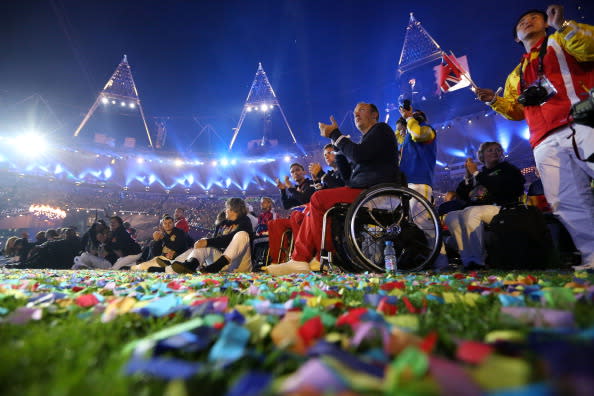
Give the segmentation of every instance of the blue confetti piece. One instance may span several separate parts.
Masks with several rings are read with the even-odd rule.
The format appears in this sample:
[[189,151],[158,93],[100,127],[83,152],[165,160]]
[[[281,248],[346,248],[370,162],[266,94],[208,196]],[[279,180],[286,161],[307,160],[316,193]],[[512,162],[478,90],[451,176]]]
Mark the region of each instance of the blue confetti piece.
[[540,383],[535,384],[531,384],[523,387],[510,389],[506,389],[493,392],[486,394],[489,396],[551,396],[554,394],[552,390],[548,385]]
[[258,396],[264,394],[266,389],[269,385],[273,377],[271,374],[255,371],[245,373],[240,379],[236,381],[232,388],[228,391],[227,396]]
[[173,312],[180,308],[183,308],[181,300],[178,296],[171,294],[164,297],[156,299],[152,301],[148,304],[140,309],[139,312],[142,314],[156,316],[163,316]]
[[499,300],[503,306],[507,307],[510,306],[525,306],[525,302],[523,297],[512,296],[512,295],[501,294],[499,295],[498,296]]
[[225,314],[225,322],[233,322],[239,325],[243,325],[245,322],[245,318],[239,311],[235,310],[232,311],[232,312]]
[[202,364],[194,362],[194,363],[172,358],[158,358],[144,359],[136,357],[132,357],[126,366],[125,373],[129,375],[139,373],[145,374],[164,379],[187,379],[202,370],[203,366]]
[[212,348],[209,354],[209,362],[223,362],[230,363],[240,358],[244,355],[245,347],[246,346],[251,334],[247,329],[232,322],[228,322],[224,327],[219,339]]

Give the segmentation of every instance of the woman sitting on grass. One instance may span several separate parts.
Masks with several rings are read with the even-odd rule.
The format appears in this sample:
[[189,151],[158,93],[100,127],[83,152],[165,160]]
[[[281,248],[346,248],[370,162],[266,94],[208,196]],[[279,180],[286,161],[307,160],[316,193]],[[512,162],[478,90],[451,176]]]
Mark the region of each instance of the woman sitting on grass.
[[253,234],[252,226],[245,203],[242,198],[229,198],[225,204],[225,211],[226,219],[221,225],[221,234],[212,238],[203,238],[196,242],[192,251],[184,262],[167,260],[162,258],[156,259],[162,267],[171,263],[165,270],[169,273],[193,273],[197,271],[205,273],[216,273],[221,271],[230,272],[247,272],[251,270],[251,259],[250,244]]

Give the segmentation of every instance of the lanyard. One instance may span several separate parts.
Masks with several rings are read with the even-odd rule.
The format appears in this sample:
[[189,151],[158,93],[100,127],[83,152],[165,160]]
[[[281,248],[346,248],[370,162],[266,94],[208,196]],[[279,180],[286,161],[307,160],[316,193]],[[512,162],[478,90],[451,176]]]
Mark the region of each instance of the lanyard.
[[[538,72],[537,70],[539,85],[540,87],[540,81],[544,73],[544,69],[543,60],[546,53],[548,41],[548,36],[545,35],[540,47],[539,51],[538,62]],[[524,91],[526,87],[526,83],[524,77],[524,59],[523,59],[519,70],[520,84],[520,92]]]

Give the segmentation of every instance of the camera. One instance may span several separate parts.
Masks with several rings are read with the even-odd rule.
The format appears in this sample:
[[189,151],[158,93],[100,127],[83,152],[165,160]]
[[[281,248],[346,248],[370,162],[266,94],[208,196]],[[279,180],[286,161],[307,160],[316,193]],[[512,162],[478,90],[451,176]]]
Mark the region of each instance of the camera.
[[543,77],[538,80],[527,88],[520,94],[518,98],[518,102],[524,106],[536,106],[541,105],[547,101],[551,97],[557,93],[557,91],[547,78],[543,76]]
[[587,98],[573,105],[571,109],[571,115],[575,123],[585,125],[594,128],[594,88],[589,91],[589,94]]

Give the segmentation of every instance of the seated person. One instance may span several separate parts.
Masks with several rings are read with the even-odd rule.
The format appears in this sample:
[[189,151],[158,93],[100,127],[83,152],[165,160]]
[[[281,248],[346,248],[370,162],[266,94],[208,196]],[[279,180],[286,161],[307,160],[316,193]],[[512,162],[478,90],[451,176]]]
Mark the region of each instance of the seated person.
[[185,252],[188,248],[186,233],[181,229],[174,226],[174,220],[171,216],[165,215],[161,221],[161,229],[154,232],[150,248],[153,259],[137,265],[132,266],[130,270],[145,270],[151,267],[158,267],[159,265],[157,258],[160,257],[167,259],[175,259],[181,254]]
[[281,248],[281,241],[283,233],[290,228],[295,236],[298,232],[304,217],[304,205],[308,204],[312,195],[316,190],[313,185],[313,181],[306,177],[304,166],[298,163],[293,163],[290,167],[290,173],[297,186],[293,186],[288,176],[285,177],[284,183],[277,179],[277,186],[281,193],[281,199],[284,209],[293,209],[288,219],[277,219],[268,222],[270,255],[272,262],[277,262]]
[[[279,275],[294,273],[305,273],[310,271],[310,261],[319,257],[321,246],[322,222],[324,213],[337,203],[352,203],[363,190],[377,184],[389,182],[398,182],[400,174],[398,163],[398,155],[396,138],[392,129],[385,123],[379,121],[379,111],[375,105],[367,103],[358,103],[354,111],[354,117],[356,126],[363,135],[359,143],[353,142],[350,137],[341,133],[335,120],[332,116],[330,124],[319,123],[320,132],[322,136],[331,138],[333,143],[346,158],[350,169],[350,177],[346,180],[346,187],[318,190],[311,198],[309,215],[305,217],[296,239],[291,261],[276,265],[271,265],[265,268],[268,273]],[[330,233],[326,233],[326,246],[332,248]]]
[[272,199],[268,197],[261,197],[260,204],[261,212],[258,216],[257,221],[258,219],[257,225],[255,231],[258,236],[268,235],[268,224],[271,220],[275,220],[277,217],[276,213],[274,210],[274,203]]
[[112,269],[119,269],[136,264],[136,260],[141,257],[141,247],[130,235],[125,228],[123,224],[123,220],[118,216],[112,216],[110,219],[110,238],[106,247],[109,253],[107,257],[109,261],[114,263]]
[[109,228],[102,222],[95,222],[87,232],[82,236],[83,247],[84,251],[80,255],[75,257],[72,269],[111,269],[112,263],[106,259],[107,254],[106,245],[109,238]]
[[493,217],[499,213],[501,205],[517,202],[523,194],[524,178],[519,169],[504,160],[502,146],[496,142],[484,142],[479,148],[477,155],[479,161],[485,166],[479,171],[476,163],[469,157],[466,162],[466,175],[464,180],[460,183],[456,192],[459,198],[467,202],[469,206],[464,209],[450,212],[446,215],[444,221],[456,242],[462,263],[466,269],[477,269],[484,268],[485,256],[483,237],[484,231],[484,224],[490,223]]
[[[319,163],[311,163],[309,166],[309,171],[312,176],[316,190],[327,188],[343,187],[345,183],[342,175],[338,169],[337,156],[336,152],[339,150],[332,144],[331,143],[324,145],[323,154],[326,164],[332,168],[326,172],[325,172]],[[342,158],[343,160],[345,156],[338,156],[338,162]]]
[[197,271],[207,273],[214,273],[222,271],[229,272],[247,272],[251,270],[251,257],[250,246],[253,233],[251,222],[247,215],[247,207],[242,198],[229,198],[225,204],[226,220],[220,224],[220,234],[211,238],[204,238],[197,241],[194,246],[186,261],[175,261],[157,258],[157,260],[161,266],[166,266],[166,273],[193,273]]

